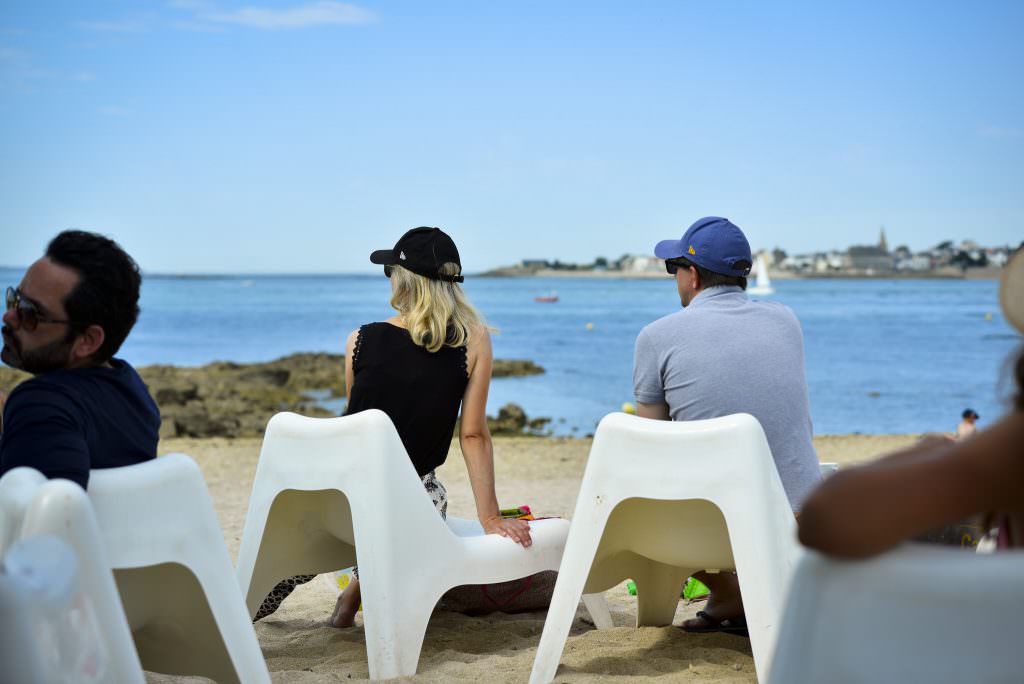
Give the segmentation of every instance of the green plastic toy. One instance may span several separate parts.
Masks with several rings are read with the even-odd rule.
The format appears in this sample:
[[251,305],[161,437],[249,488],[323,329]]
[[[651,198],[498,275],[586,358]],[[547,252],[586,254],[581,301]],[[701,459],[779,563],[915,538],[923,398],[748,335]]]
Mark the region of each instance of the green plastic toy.
[[[691,600],[708,595],[710,591],[705,585],[694,577],[689,577],[681,594],[681,598]],[[632,596],[637,596],[637,587],[634,581],[630,580],[627,583],[627,591]]]
[[711,591],[700,581],[693,577],[690,577],[684,587],[682,595],[683,598],[691,600],[709,595]]

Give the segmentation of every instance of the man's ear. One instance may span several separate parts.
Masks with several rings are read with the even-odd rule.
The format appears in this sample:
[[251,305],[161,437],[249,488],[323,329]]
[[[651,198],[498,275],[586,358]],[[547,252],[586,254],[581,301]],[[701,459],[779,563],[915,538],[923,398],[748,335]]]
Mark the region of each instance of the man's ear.
[[75,366],[87,361],[103,344],[105,340],[105,331],[101,326],[94,324],[88,326],[82,332],[77,335],[71,350],[71,364]]
[[693,290],[698,291],[701,287],[702,283],[701,282],[700,274],[696,267],[692,267],[688,269],[689,273],[689,277],[691,278],[691,285]]

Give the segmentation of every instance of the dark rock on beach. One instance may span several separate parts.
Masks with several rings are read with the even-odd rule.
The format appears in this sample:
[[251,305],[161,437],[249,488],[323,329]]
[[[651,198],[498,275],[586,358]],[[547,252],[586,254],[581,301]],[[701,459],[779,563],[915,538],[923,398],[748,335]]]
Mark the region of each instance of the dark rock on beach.
[[493,364],[492,377],[498,378],[502,377],[525,376],[543,374],[545,371],[543,367],[539,366],[532,361],[519,359],[495,359]]
[[517,434],[523,431],[527,424],[528,420],[524,410],[519,405],[510,403],[500,408],[497,418],[488,417],[488,428],[492,434]]
[[[323,401],[345,397],[344,355],[323,353],[297,353],[270,362],[246,364],[216,362],[198,367],[155,365],[138,368],[160,410],[162,418],[161,437],[244,437],[261,435],[269,418],[279,411],[291,411],[313,417],[329,417],[337,414],[336,406],[328,409]],[[529,421],[520,407],[511,404],[502,408],[497,419],[488,417],[494,434],[520,434],[539,431],[545,419]],[[494,377],[506,377],[544,373],[543,369],[529,360],[498,360],[494,362]],[[0,365],[0,392],[8,393],[29,375]]]

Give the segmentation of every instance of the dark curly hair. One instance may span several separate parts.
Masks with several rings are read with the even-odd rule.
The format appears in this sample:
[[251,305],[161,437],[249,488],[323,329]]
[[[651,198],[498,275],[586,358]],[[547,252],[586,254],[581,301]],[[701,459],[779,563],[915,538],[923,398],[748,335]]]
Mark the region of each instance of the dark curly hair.
[[93,360],[102,363],[109,361],[118,350],[137,320],[139,312],[138,302],[140,293],[141,277],[138,265],[116,242],[102,235],[78,230],[67,230],[58,235],[48,244],[46,256],[56,263],[76,271],[80,279],[77,285],[65,298],[63,303],[69,319],[79,322],[78,326],[99,325],[105,332],[104,342],[93,355]]

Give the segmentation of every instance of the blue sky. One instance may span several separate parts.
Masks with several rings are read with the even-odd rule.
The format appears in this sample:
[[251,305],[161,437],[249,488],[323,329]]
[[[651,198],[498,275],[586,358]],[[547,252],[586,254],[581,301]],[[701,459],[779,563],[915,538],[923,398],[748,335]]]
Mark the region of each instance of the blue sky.
[[366,256],[415,225],[440,225],[455,237],[469,272],[532,257],[577,261],[649,251],[658,239],[679,236],[690,222],[706,213],[728,216],[745,229],[755,248],[781,246],[793,253],[874,241],[884,224],[891,244],[923,248],[947,239],[1016,244],[1024,235],[1024,2],[778,3],[694,2],[268,2],[5,2],[0,15],[0,264],[27,265],[59,229],[76,226],[118,238],[146,270],[160,272],[354,272],[371,270]]

